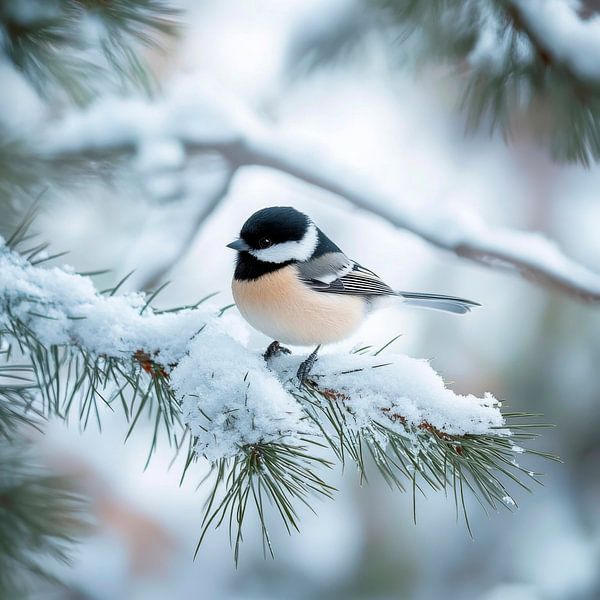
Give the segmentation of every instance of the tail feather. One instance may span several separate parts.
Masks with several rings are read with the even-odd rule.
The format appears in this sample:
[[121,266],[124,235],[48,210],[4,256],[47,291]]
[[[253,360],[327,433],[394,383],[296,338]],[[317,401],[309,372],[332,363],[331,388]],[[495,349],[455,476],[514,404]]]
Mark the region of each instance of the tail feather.
[[461,298],[445,295],[401,291],[397,293],[404,301],[407,305],[414,306],[458,314],[464,314],[468,312],[474,307],[481,306],[476,302]]

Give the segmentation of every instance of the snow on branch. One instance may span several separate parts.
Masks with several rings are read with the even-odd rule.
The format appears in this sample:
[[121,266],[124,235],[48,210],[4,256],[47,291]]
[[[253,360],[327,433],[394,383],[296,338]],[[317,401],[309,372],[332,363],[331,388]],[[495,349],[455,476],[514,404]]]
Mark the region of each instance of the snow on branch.
[[186,432],[191,445],[186,468],[199,456],[206,457],[216,471],[215,485],[204,513],[202,536],[227,515],[237,523],[236,560],[247,503],[254,503],[261,522],[263,538],[269,544],[262,498],[273,501],[287,528],[298,528],[294,501],[307,502],[310,495],[332,496],[333,489],[315,470],[333,464],[321,456],[327,447],[342,464],[348,456],[365,476],[365,456],[370,455],[386,480],[402,490],[407,478],[417,490],[421,479],[435,489],[451,488],[462,500],[464,484],[486,503],[512,506],[512,496],[500,479],[502,475],[523,486],[519,476],[537,481],[534,474],[520,467],[515,458],[524,451],[517,443],[532,437],[520,424],[513,432],[508,421],[525,415],[503,414],[494,396],[462,396],[451,391],[427,362],[401,355],[329,354],[319,359],[310,383],[300,387],[295,375],[300,356],[280,356],[268,362],[237,340],[234,327],[217,308],[206,303],[162,312],[151,308],[150,299],[141,294],[118,294],[118,286],[100,294],[88,279],[65,268],[42,268],[0,241],[0,342],[30,356],[47,412],[66,416],[77,400],[82,425],[92,411],[100,415],[95,399],[123,409],[133,428],[144,409],[156,422],[154,435],[162,426],[179,449]]
[[600,83],[600,18],[596,15],[584,20],[577,13],[575,3],[565,0],[510,0],[508,3],[519,27],[524,31],[539,52],[543,53],[548,61],[554,61],[561,64],[580,80],[590,82]]
[[442,205],[437,206],[435,214],[423,212],[404,203],[396,192],[383,188],[380,183],[356,172],[312,143],[290,135],[262,122],[225,93],[203,88],[192,80],[184,80],[173,86],[169,94],[160,101],[152,103],[136,99],[102,101],[85,111],[72,114],[49,128],[41,147],[46,157],[52,160],[69,160],[83,156],[96,157],[108,154],[139,152],[150,139],[174,139],[183,144],[188,153],[217,151],[230,163],[233,174],[240,166],[253,165],[274,169],[343,198],[360,208],[385,219],[396,226],[411,232],[435,246],[490,267],[508,269],[539,283],[550,285],[579,298],[595,302],[600,301],[600,275],[566,256],[554,243],[540,234],[490,226],[473,214],[466,216]]
[[[2,278],[0,285],[0,327],[13,328],[15,321],[27,330],[46,348],[65,345],[79,348],[92,358],[114,359],[127,362],[138,361],[147,372],[152,372],[153,365],[160,365],[160,372],[170,379],[177,394],[174,398],[178,402],[193,394],[211,398],[202,410],[226,413],[229,409],[228,400],[245,405],[244,416],[235,415],[236,427],[228,431],[215,423],[205,439],[200,432],[195,433],[199,445],[203,446],[211,459],[232,455],[241,446],[259,441],[265,442],[296,436],[300,429],[300,412],[295,403],[275,383],[262,361],[239,345],[220,327],[214,309],[198,308],[162,313],[153,311],[142,294],[102,295],[96,292],[90,279],[56,267],[45,269],[32,265],[22,257],[4,247],[0,251],[0,271]],[[192,372],[200,379],[187,380],[179,374],[193,360]],[[200,355],[192,353],[198,343],[204,350]],[[258,423],[256,431],[251,434],[251,423]],[[205,382],[202,390],[199,381]]]
[[[233,456],[243,444],[297,438],[311,429],[302,422],[300,406],[286,390],[294,383],[292,363],[299,362],[296,356],[268,365],[261,356],[245,348],[232,337],[214,307],[185,308],[174,312],[155,312],[141,293],[102,295],[96,291],[90,279],[57,267],[43,268],[33,265],[20,255],[0,245],[0,285],[1,327],[16,319],[45,346],[71,345],[86,351],[90,356],[139,361],[141,356],[164,369],[202,453],[212,460]],[[460,396],[445,388],[441,379],[425,362],[403,356],[385,357],[393,362],[380,374],[374,367],[383,360],[356,355],[330,356],[318,361],[324,372],[316,377],[327,388],[351,397],[360,397],[361,427],[367,426],[373,412],[383,410],[400,415],[411,425],[417,426],[424,421],[451,435],[484,434],[503,424],[497,401],[489,395],[482,399]]]

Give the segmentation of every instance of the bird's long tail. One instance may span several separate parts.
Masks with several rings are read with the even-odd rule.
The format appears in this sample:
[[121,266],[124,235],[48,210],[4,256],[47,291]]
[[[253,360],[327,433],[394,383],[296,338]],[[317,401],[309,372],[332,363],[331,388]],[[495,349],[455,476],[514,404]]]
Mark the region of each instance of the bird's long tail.
[[480,306],[479,303],[465,299],[451,296],[434,294],[399,291],[397,293],[407,305],[460,314],[465,314],[475,307]]

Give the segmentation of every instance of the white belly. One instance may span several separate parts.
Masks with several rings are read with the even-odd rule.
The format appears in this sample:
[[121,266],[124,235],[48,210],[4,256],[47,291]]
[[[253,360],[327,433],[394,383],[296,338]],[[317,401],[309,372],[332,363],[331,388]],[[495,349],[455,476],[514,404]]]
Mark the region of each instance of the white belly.
[[292,265],[249,281],[233,281],[232,290],[234,299],[243,317],[255,328],[271,338],[280,342],[295,345],[310,345],[325,344],[339,341],[349,336],[357,330],[366,315],[367,305],[362,298],[355,296],[332,294],[314,291],[298,280],[296,268]]

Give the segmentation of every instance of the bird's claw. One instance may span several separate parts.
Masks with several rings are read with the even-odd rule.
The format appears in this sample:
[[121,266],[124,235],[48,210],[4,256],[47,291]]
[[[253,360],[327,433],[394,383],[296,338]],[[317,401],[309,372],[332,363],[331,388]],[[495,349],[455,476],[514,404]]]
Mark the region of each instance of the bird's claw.
[[299,366],[296,376],[299,383],[299,387],[303,386],[309,381],[308,377],[310,374],[314,365],[318,358],[318,351],[320,347],[319,345]]
[[273,358],[279,355],[284,354],[291,354],[291,351],[287,348],[283,346],[277,341],[273,341],[268,347],[263,356],[266,362]]

